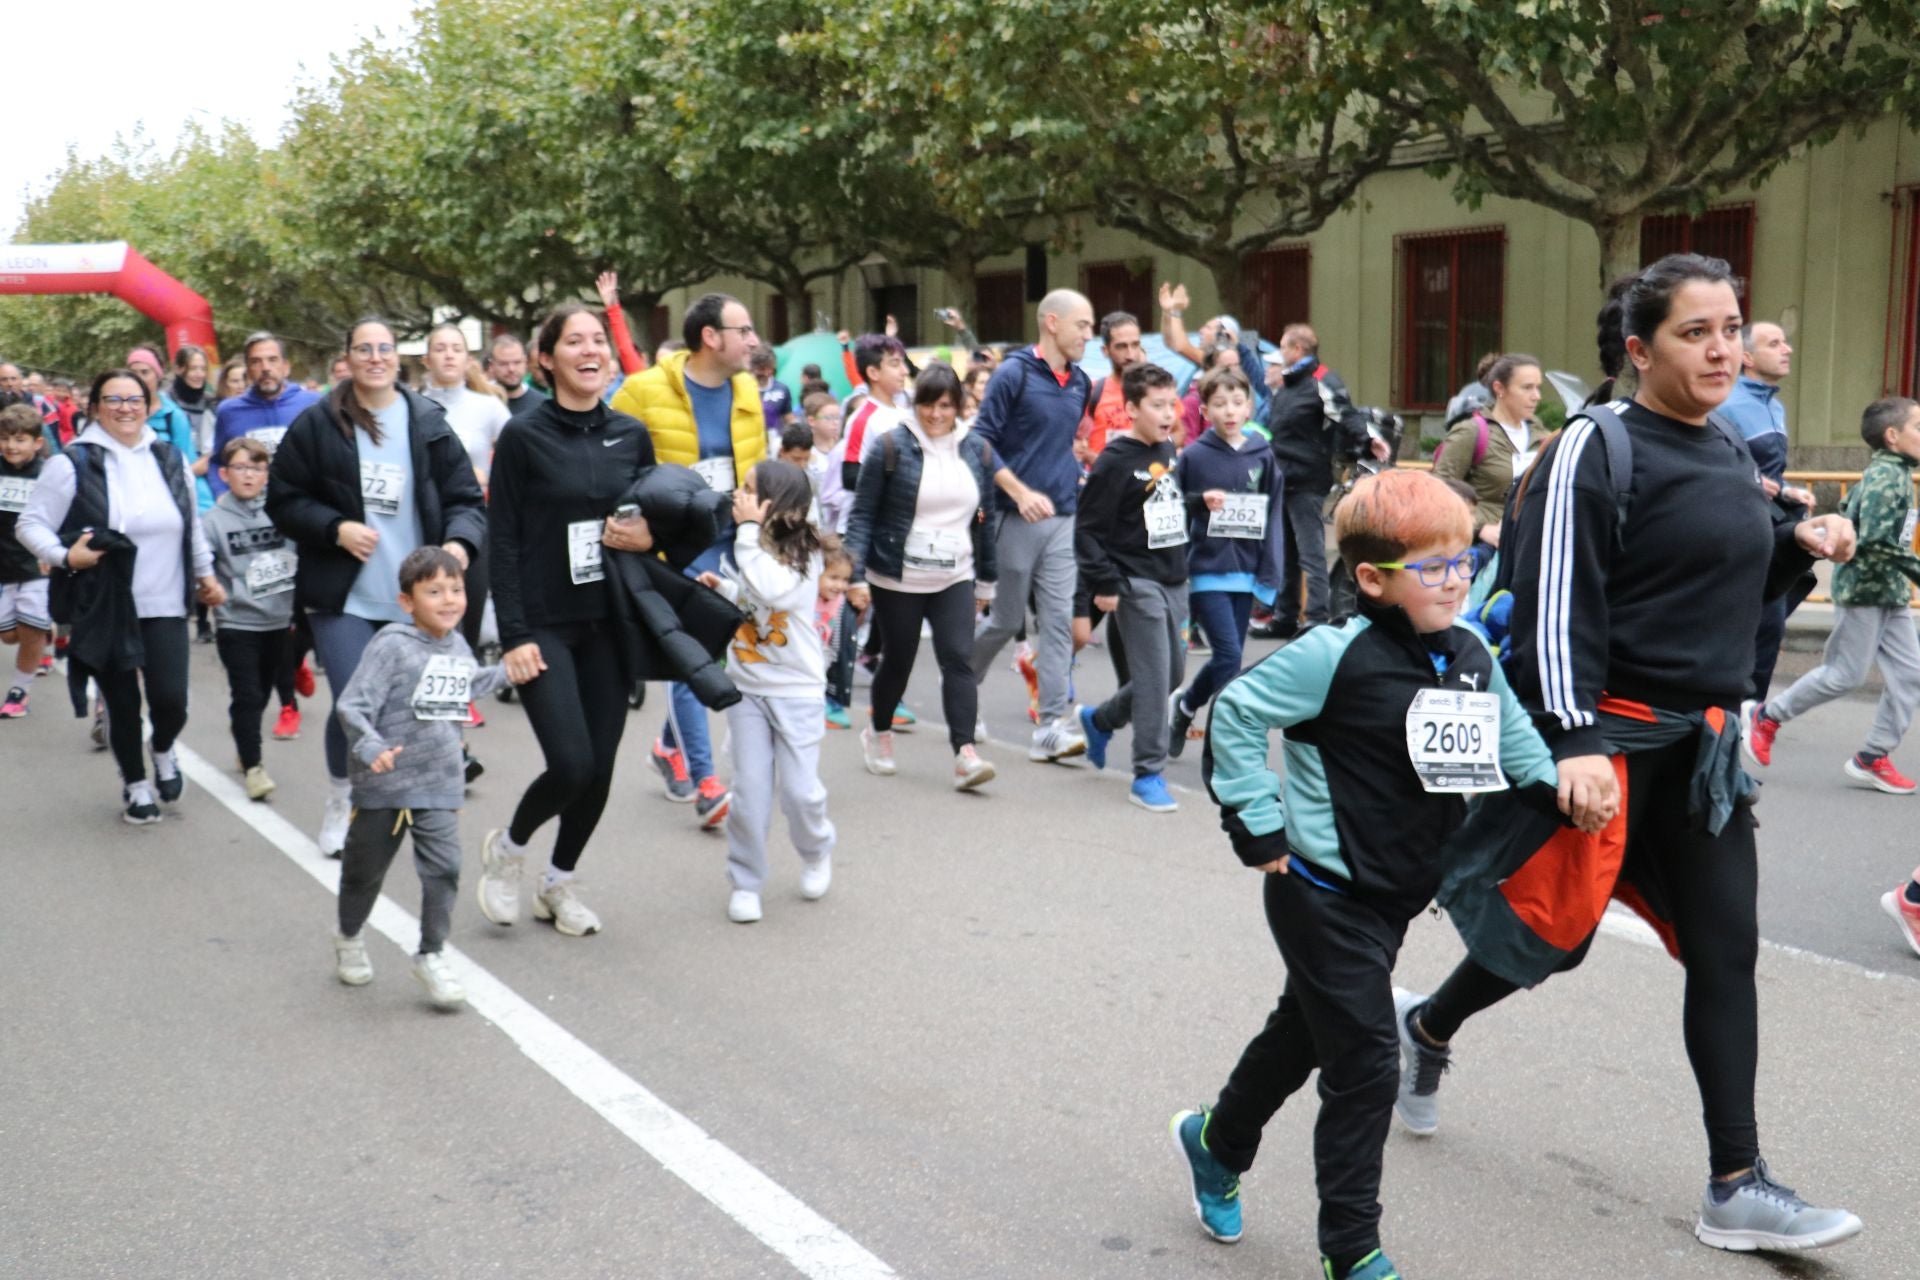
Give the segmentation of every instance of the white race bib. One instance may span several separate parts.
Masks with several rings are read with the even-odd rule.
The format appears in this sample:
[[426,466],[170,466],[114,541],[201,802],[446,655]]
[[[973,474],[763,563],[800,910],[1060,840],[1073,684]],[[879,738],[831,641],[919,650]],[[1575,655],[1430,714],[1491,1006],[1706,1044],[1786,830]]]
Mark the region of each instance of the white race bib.
[[929,571],[942,572],[956,570],[964,545],[964,535],[956,531],[929,529],[916,526],[910,530],[904,543],[903,560],[907,567]]
[[281,594],[294,588],[297,563],[295,553],[285,549],[256,552],[249,559],[245,579],[249,592],[257,597]]
[[366,515],[397,516],[405,496],[406,480],[405,470],[397,464],[362,460],[360,467],[362,497],[364,510]]
[[0,511],[14,513],[23,512],[37,482],[36,478],[24,476],[0,476]]
[[692,467],[713,490],[724,493],[731,493],[736,487],[736,479],[734,461],[731,457],[723,456],[700,460]]
[[[1917,523],[1920,523],[1920,507],[1909,511],[1903,525],[1900,542],[1902,547],[1912,549],[1914,542]],[[4,501],[4,490],[0,487],[0,509],[6,509]],[[5,481],[0,481],[0,486],[4,486]]]
[[604,523],[598,520],[569,522],[567,528],[568,557],[571,580],[574,586],[601,581],[605,578],[602,540]]
[[246,437],[264,445],[270,456],[277,450],[288,429],[285,425],[252,429],[246,433]]
[[1249,540],[1265,540],[1270,501],[1269,495],[1251,493],[1247,494],[1227,494],[1221,509],[1209,513],[1207,532],[1208,537]]
[[1411,761],[1425,791],[1446,794],[1472,794],[1505,790],[1508,784],[1500,766],[1500,702],[1496,694],[1439,688],[1419,690],[1406,716],[1407,745]]
[[472,663],[464,658],[447,655],[431,657],[410,699],[416,719],[434,721],[466,721],[470,715]]
[[1149,549],[1161,549],[1186,544],[1189,540],[1188,523],[1184,504],[1175,489],[1171,498],[1156,495],[1143,506]]

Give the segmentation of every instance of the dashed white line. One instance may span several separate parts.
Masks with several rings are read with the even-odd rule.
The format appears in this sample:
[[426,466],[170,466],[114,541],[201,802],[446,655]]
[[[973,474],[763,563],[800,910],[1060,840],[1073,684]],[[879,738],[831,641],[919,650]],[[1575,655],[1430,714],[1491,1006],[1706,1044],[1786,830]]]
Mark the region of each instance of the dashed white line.
[[[834,1225],[529,1003],[476,962],[449,945],[447,955],[465,987],[473,1010],[504,1032],[523,1054],[677,1177],[804,1274],[817,1280],[883,1280],[897,1273]],[[181,768],[191,780],[332,893],[338,893],[339,864],[323,857],[311,839],[272,809],[248,800],[237,782],[182,743],[176,747]],[[415,917],[382,896],[369,922],[372,928],[411,954],[418,945],[419,927]]]

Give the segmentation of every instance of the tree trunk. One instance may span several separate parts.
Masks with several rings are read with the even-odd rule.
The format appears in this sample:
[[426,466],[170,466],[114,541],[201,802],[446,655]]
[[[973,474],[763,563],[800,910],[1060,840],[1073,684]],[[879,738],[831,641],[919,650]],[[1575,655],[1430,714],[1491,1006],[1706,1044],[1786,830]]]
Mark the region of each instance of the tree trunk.
[[[951,282],[958,300],[957,307],[965,321],[978,333],[977,260],[970,247],[963,248],[957,246],[946,256],[945,271]],[[948,336],[957,338],[957,332],[944,329],[939,331]]]
[[[1250,323],[1251,301],[1242,257],[1224,249],[1204,257],[1219,296],[1222,310],[1238,319],[1243,327]],[[1190,334],[1197,330],[1200,320],[1190,315],[1186,320]],[[1269,334],[1262,337],[1277,341],[1278,334]],[[1259,372],[1249,370],[1249,377],[1257,376]]]
[[1603,297],[1616,279],[1640,270],[1640,219],[1632,214],[1612,217],[1601,217],[1592,222],[1600,247],[1600,286]]

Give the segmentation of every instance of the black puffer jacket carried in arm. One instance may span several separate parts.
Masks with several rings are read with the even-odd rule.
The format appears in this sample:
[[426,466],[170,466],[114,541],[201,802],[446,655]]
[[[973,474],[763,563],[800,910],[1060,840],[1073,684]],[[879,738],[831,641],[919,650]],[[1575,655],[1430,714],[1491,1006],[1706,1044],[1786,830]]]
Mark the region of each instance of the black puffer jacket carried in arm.
[[[344,521],[365,522],[355,428],[344,427],[326,398],[302,411],[289,428],[273,456],[265,510],[276,526],[299,546],[295,597],[300,607],[326,613],[341,612],[363,563],[336,543],[337,531]],[[466,545],[470,557],[485,544],[487,521],[483,496],[468,454],[439,405],[405,388],[400,391],[407,404],[414,498],[424,546],[458,541]]]

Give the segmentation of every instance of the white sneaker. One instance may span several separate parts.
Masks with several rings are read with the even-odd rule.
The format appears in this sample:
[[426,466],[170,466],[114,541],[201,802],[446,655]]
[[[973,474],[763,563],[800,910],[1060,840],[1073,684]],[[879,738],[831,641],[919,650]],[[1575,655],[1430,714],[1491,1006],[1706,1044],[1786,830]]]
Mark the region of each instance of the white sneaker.
[[352,986],[366,985],[374,976],[363,937],[344,937],[336,934],[334,940],[336,955],[336,975],[341,983]]
[[534,919],[552,922],[560,933],[575,937],[583,937],[600,931],[602,926],[598,916],[576,897],[574,881],[569,880],[542,886],[535,896],[532,908]]
[[731,892],[727,913],[730,921],[743,924],[759,922],[762,918],[762,906],[760,894],[750,891],[737,889]]
[[417,955],[414,964],[414,974],[427,993],[431,1003],[442,1009],[457,1008],[465,1003],[466,995],[449,962],[441,952]]
[[351,799],[344,797],[332,797],[325,801],[320,827],[315,841],[324,857],[339,858],[344,848],[353,810]]
[[961,747],[955,758],[953,783],[955,790],[962,791],[970,790],[992,780],[996,775],[995,766],[979,757],[974,746],[970,744]]
[[504,829],[493,829],[484,838],[481,851],[481,873],[476,882],[476,893],[481,914],[491,923],[502,926],[512,926],[519,918],[525,853],[509,853],[505,848],[507,834]]
[[862,730],[861,737],[864,764],[867,771],[875,776],[886,777],[895,776],[896,768],[893,753],[893,735],[891,731],[876,733],[870,726]]
[[816,901],[827,895],[832,879],[832,862],[830,853],[822,856],[817,862],[803,864],[800,880],[800,890],[802,898],[809,901]]
[[1034,730],[1031,741],[1029,755],[1030,760],[1038,762],[1052,762],[1084,754],[1088,743],[1075,717],[1059,719],[1050,724],[1042,725]]
[[276,784],[266,772],[261,764],[245,770],[244,781],[245,790],[249,799],[255,801],[265,801],[276,788]]

